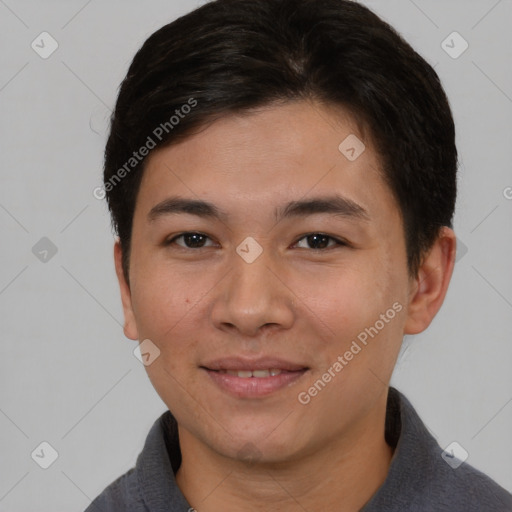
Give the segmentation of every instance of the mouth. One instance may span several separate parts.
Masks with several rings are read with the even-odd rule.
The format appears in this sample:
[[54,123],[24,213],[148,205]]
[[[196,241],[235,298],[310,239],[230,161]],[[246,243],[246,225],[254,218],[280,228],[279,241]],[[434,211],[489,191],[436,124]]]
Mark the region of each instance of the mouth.
[[213,371],[217,371],[221,374],[226,374],[243,378],[252,378],[250,377],[259,378],[264,378],[273,377],[281,374],[287,370],[275,369],[274,367],[273,369],[255,370],[211,370]]
[[277,359],[264,358],[256,360],[252,360],[237,358],[230,358],[210,362],[200,367],[208,375],[211,382],[222,391],[238,398],[254,398],[268,396],[293,385],[311,369],[306,366]]

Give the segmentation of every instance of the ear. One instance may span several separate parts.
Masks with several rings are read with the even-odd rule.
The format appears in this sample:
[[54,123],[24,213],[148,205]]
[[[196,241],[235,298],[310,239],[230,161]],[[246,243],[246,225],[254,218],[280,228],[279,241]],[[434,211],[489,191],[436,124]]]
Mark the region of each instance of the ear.
[[410,281],[410,290],[407,317],[404,329],[404,334],[416,334],[422,332],[428,327],[439,310],[444,300],[453,271],[456,254],[456,237],[452,229],[442,226],[439,236],[431,249],[424,259],[417,276]]
[[125,321],[123,330],[126,337],[133,340],[138,340],[139,338],[132,305],[131,294],[130,288],[124,276],[122,265],[122,251],[120,243],[118,238],[114,246],[114,255],[115,267],[120,289]]

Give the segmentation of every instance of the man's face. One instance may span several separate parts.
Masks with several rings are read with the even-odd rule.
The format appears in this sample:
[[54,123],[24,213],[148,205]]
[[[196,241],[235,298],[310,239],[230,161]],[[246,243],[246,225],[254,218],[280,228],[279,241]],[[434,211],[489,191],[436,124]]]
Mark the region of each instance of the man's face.
[[[292,460],[319,450],[334,439],[355,439],[385,406],[385,393],[402,341],[411,286],[407,271],[403,225],[397,205],[380,172],[380,162],[369,140],[362,154],[351,137],[339,150],[340,144],[350,135],[363,139],[349,116],[316,104],[297,102],[236,117],[230,115],[180,143],[154,152],[148,159],[137,200],[133,226],[130,267],[130,291],[124,284],[125,334],[132,339],[151,340],[161,353],[146,369],[152,383],[183,429],[205,446],[228,457],[243,458],[246,451],[267,461]],[[170,198],[207,202],[221,212],[220,218],[207,214],[205,206],[194,213],[161,208],[151,217],[151,209]],[[293,204],[318,200],[330,202],[337,198],[340,210],[330,211],[319,203],[292,210]],[[237,371],[260,370],[254,375]]]

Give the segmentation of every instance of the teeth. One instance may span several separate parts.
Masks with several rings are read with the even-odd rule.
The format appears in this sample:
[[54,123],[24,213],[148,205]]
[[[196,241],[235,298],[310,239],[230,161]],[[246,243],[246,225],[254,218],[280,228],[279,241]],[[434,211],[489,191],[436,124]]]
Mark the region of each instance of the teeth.
[[258,370],[252,372],[253,377],[260,378],[265,377],[269,377],[270,375],[270,370]]
[[238,376],[239,377],[244,378],[248,378],[252,377],[252,372],[250,371],[237,371],[239,372],[235,372]]
[[271,376],[276,376],[282,373],[282,370],[278,369],[270,369],[266,370],[241,371],[227,370],[220,370],[220,373],[226,373],[230,375],[239,377],[240,378],[248,378],[252,377],[257,378],[267,378]]

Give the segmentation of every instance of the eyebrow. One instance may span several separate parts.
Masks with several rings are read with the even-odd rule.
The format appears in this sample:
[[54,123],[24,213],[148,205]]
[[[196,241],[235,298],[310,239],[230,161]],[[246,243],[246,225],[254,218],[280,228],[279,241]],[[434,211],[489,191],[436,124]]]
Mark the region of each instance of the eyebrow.
[[[370,221],[370,216],[365,208],[350,199],[339,195],[331,195],[323,197],[317,197],[306,200],[293,201],[288,203],[283,207],[275,209],[274,215],[277,221],[292,217],[303,217],[316,214],[329,214],[355,220]],[[197,216],[201,218],[209,218],[224,221],[228,219],[229,215],[212,203],[201,200],[189,199],[177,197],[169,197],[153,207],[148,214],[148,221],[153,222],[161,217],[176,214],[188,214]]]

